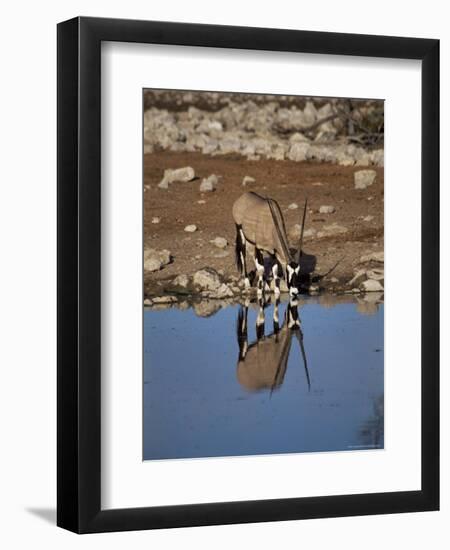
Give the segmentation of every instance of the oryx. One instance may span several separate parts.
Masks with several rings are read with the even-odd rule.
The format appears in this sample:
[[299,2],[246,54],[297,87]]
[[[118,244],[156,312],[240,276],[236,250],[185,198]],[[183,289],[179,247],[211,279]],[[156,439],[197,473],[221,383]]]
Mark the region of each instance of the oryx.
[[246,287],[250,286],[246,262],[247,250],[252,249],[258,280],[258,293],[262,294],[264,287],[264,261],[263,252],[269,254],[273,260],[272,273],[275,283],[275,294],[279,294],[280,275],[284,275],[291,297],[295,297],[299,293],[300,279],[300,257],[302,253],[302,243],[307,203],[305,200],[298,257],[294,259],[291,255],[284,221],[280,207],[274,199],[263,197],[253,192],[246,192],[233,205],[232,212],[236,227],[236,261],[239,272],[244,274]]
[[299,342],[305,370],[308,389],[310,389],[310,381],[299,316],[296,302],[292,301],[287,304],[284,319],[280,325],[278,317],[278,310],[279,302],[277,298],[274,308],[273,325],[273,332],[265,336],[264,319],[264,301],[259,299],[259,310],[256,320],[256,341],[250,344],[248,342],[248,304],[240,307],[237,323],[237,337],[239,348],[239,355],[237,363],[237,378],[240,384],[248,391],[270,390],[271,393],[283,383],[288,363],[292,338],[295,335]]

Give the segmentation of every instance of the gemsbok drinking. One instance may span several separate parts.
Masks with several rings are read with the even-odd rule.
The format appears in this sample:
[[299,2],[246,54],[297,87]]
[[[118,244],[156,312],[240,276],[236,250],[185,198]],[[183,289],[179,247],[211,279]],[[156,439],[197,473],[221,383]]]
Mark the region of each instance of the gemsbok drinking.
[[257,284],[258,294],[261,295],[266,287],[267,282],[264,277],[264,253],[268,254],[272,260],[271,270],[275,285],[275,294],[280,295],[280,276],[284,276],[291,297],[296,297],[300,290],[300,258],[302,254],[302,243],[307,203],[305,202],[300,239],[300,244],[297,259],[291,255],[283,216],[279,205],[274,199],[263,197],[253,192],[246,192],[233,205],[232,212],[236,227],[236,261],[239,272],[244,275],[246,288],[250,287],[247,263],[247,252],[252,253],[258,279]]
[[299,343],[304,365],[308,387],[310,390],[310,379],[297,306],[296,302],[288,302],[283,320],[280,325],[278,315],[279,300],[274,304],[273,331],[266,336],[264,313],[265,302],[260,298],[258,314],[256,320],[256,340],[249,345],[248,340],[248,303],[240,308],[237,323],[237,338],[239,349],[239,354],[237,364],[237,378],[240,384],[248,391],[270,390],[270,394],[282,384],[286,373],[291,348],[292,336],[296,337]]

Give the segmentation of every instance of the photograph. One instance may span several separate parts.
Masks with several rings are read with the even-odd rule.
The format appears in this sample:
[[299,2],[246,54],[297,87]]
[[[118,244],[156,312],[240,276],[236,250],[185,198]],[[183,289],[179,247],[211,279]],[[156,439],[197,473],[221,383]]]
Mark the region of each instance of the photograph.
[[144,89],[142,93],[143,141],[143,461],[329,452],[379,452],[384,446],[384,98],[315,97],[215,91]]

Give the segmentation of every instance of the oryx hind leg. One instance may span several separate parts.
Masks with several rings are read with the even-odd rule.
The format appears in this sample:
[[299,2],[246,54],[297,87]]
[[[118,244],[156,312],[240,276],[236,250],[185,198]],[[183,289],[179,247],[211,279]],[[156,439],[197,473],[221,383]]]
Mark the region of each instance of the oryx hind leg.
[[250,285],[247,269],[246,260],[246,240],[241,225],[236,224],[236,238],[235,249],[236,263],[239,273],[244,275],[245,279],[245,288],[249,289]]
[[264,274],[264,260],[263,255],[261,250],[256,247],[255,248],[254,260],[257,274],[257,291],[258,295],[262,295],[264,291],[265,287]]
[[275,259],[275,261],[272,267],[272,273],[274,281],[274,289],[275,295],[277,298],[280,294],[280,278],[281,266],[277,259]]

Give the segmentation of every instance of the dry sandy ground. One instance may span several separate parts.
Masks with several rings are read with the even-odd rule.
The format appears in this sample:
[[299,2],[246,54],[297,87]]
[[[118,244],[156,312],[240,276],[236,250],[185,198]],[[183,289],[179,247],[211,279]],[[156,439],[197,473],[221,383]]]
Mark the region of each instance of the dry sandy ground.
[[[313,228],[320,232],[324,226],[336,223],[347,228],[347,233],[332,237],[304,239],[304,251],[317,257],[316,273],[324,273],[343,257],[341,264],[320,284],[324,290],[344,290],[353,276],[362,255],[384,250],[384,168],[374,168],[378,174],[375,183],[365,190],[354,189],[354,172],[364,168],[357,166],[342,166],[323,163],[264,160],[250,161],[236,155],[209,156],[198,153],[175,153],[163,151],[144,155],[144,243],[146,248],[169,249],[173,258],[173,262],[157,272],[145,273],[144,282],[145,294],[154,294],[155,285],[172,279],[179,274],[191,275],[206,265],[224,273],[225,278],[237,274],[234,262],[234,248],[235,228],[231,213],[233,203],[243,192],[251,190],[276,199],[283,210],[288,234],[295,223],[300,223],[304,201],[307,196],[309,206],[305,229]],[[157,188],[165,169],[192,166],[197,177],[192,182],[171,184],[167,190]],[[220,176],[215,192],[199,193],[201,179],[212,174]],[[217,236],[225,237],[229,243],[224,252],[209,242]],[[332,214],[318,214],[321,205],[332,205],[337,210]],[[255,178],[255,182],[243,188],[242,181],[245,175]],[[198,229],[194,234],[183,231],[187,224],[195,224]],[[299,207],[296,211],[287,208],[294,201]],[[151,223],[154,217],[161,218],[158,224]],[[298,243],[290,241],[292,248]]]

